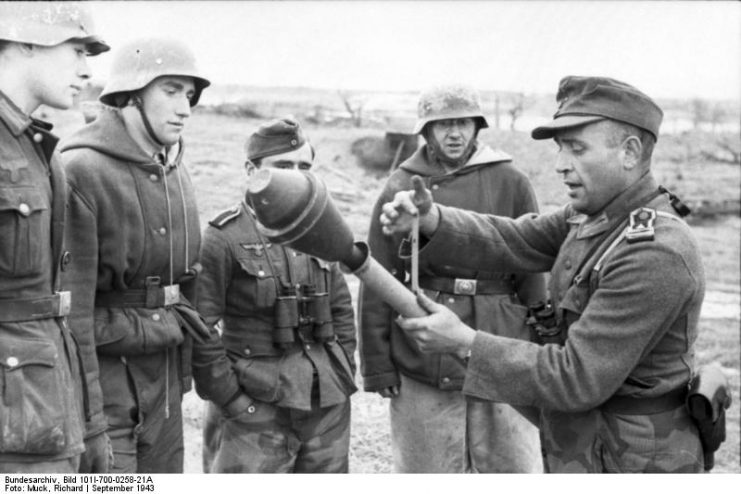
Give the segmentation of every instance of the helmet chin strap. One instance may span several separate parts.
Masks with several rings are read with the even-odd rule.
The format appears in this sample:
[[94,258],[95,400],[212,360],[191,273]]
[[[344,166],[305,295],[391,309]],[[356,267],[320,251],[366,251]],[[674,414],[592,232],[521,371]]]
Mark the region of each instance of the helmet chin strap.
[[144,109],[143,102],[139,95],[133,95],[132,100],[134,105],[138,110],[140,114],[146,130],[152,140],[158,145],[164,148],[165,144],[161,141],[155,133],[148,118]]

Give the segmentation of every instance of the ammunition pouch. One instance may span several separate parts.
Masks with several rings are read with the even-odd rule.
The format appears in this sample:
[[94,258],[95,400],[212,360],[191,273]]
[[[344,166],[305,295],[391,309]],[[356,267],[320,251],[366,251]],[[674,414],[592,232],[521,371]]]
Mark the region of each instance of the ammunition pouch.
[[563,345],[565,341],[565,332],[557,319],[555,311],[550,301],[546,302],[538,302],[528,306],[528,311],[525,323],[529,328],[531,341],[542,345],[549,344],[554,344]]
[[714,465],[714,453],[726,438],[725,410],[731,406],[731,397],[728,387],[728,383],[719,366],[706,366],[699,369],[698,373],[691,383],[686,402],[688,412],[698,429],[704,453],[704,471],[710,471]]

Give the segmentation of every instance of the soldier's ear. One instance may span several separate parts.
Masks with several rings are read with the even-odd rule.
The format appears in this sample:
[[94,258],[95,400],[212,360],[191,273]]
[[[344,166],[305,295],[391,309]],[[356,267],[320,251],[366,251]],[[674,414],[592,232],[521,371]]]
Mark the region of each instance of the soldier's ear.
[[643,150],[643,146],[638,136],[630,135],[624,141],[622,145],[623,163],[624,168],[629,169],[635,169],[641,162],[641,158]]
[[250,176],[256,172],[258,167],[252,161],[248,159],[245,163],[245,169],[247,173],[248,176]]

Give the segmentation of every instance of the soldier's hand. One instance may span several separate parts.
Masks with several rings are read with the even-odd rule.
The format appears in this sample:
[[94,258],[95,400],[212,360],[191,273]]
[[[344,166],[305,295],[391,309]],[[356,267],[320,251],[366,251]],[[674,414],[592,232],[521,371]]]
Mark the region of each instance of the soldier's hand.
[[382,397],[385,398],[389,398],[394,397],[399,395],[400,386],[398,385],[394,385],[378,390],[378,394]]
[[235,398],[224,406],[224,410],[229,417],[234,417],[240,414],[246,410],[253,405],[254,401],[246,395],[242,393]]
[[114,458],[112,446],[108,435],[104,432],[90,437],[84,440],[85,449],[80,458],[79,473],[108,473],[112,467]]
[[426,316],[413,318],[399,317],[396,322],[417,344],[421,351],[425,353],[453,353],[463,358],[471,348],[476,332],[460,320],[456,314],[443,305],[435,303],[421,291],[417,296],[417,303],[430,314]]
[[409,233],[412,229],[413,221],[415,216],[420,215],[420,232],[427,235],[433,234],[439,224],[439,212],[433,205],[432,193],[425,187],[422,177],[413,176],[412,181],[414,189],[410,190],[397,192],[393,200],[383,205],[380,220],[384,234],[389,235],[396,233]]

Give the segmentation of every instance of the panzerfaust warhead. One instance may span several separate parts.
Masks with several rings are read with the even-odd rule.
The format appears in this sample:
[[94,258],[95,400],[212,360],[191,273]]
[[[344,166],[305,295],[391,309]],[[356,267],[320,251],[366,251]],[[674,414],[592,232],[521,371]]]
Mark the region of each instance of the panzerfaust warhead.
[[274,169],[261,169],[250,178],[247,189],[247,198],[256,214],[260,231],[272,241],[288,246],[298,251],[329,261],[339,261],[348,272],[358,277],[366,288],[373,291],[404,317],[420,317],[428,314],[416,303],[416,296],[371,257],[369,248],[365,242],[354,242],[353,235],[332,201],[325,184],[312,174],[299,171]]

